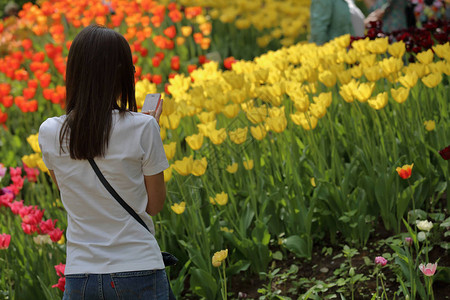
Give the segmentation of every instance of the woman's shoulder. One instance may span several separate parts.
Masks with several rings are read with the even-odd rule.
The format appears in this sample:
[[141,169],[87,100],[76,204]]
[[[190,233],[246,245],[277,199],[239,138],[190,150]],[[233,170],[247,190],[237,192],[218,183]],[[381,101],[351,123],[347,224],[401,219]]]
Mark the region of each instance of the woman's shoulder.
[[43,131],[54,130],[58,129],[61,126],[65,119],[66,115],[61,115],[63,116],[55,117],[51,117],[45,120],[40,126],[39,132]]
[[156,123],[156,119],[152,116],[143,113],[137,112],[130,112],[132,111],[129,112],[124,114],[125,119],[131,122],[136,125],[141,125],[146,126],[147,124],[151,124]]

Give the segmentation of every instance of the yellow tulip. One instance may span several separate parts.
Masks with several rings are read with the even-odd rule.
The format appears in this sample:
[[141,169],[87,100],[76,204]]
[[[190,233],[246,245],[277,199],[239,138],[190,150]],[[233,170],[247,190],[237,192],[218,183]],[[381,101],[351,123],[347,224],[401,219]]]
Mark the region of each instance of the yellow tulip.
[[425,121],[424,124],[425,128],[427,131],[431,131],[435,129],[435,121],[431,120],[427,120],[429,121]]
[[33,135],[28,136],[26,140],[30,145],[33,151],[37,153],[41,153],[41,150],[39,146],[38,137],[38,133]]
[[351,65],[355,64],[359,55],[355,49],[350,49],[346,54],[344,57],[344,61],[349,65]]
[[370,40],[367,36],[367,38],[358,40],[353,42],[352,45],[352,46],[358,53],[360,55],[367,52],[367,45]]
[[334,40],[339,46],[339,47],[343,48],[347,48],[349,46],[350,42],[351,39],[350,34],[346,34],[336,38]]
[[146,95],[150,93],[156,93],[156,84],[150,83],[151,82],[147,79],[143,79],[143,80],[136,82],[135,89],[135,95],[137,106],[138,108],[142,108]]
[[400,104],[406,101],[409,95],[410,88],[399,87],[398,89],[391,89],[391,94],[394,100]]
[[411,73],[413,72],[417,74],[418,78],[421,78],[429,74],[430,72],[430,68],[426,65],[418,63],[411,63],[406,67],[404,69],[404,73]]
[[266,35],[256,38],[256,41],[258,45],[260,48],[264,48],[271,42],[272,38],[270,35]]
[[429,88],[433,88],[437,86],[442,80],[442,76],[441,73],[433,73],[423,78],[422,77],[422,82]]
[[388,50],[389,54],[397,58],[401,58],[404,54],[406,50],[406,49],[405,45],[403,41],[400,41],[389,45]]
[[350,103],[354,101],[354,92],[358,87],[358,85],[355,80],[351,80],[349,83],[340,87],[339,93],[342,97],[347,103]]
[[184,201],[180,202],[182,203],[175,203],[175,204],[171,206],[171,209],[177,214],[182,214],[185,210],[186,206],[186,202]]
[[418,53],[416,57],[421,63],[426,65],[431,63],[433,60],[434,55],[431,49],[427,49],[429,50]]
[[247,161],[243,161],[244,168],[247,170],[249,170],[253,169],[254,165],[254,164],[253,160],[249,160]]
[[247,137],[248,129],[247,127],[243,128],[239,128],[233,131],[228,132],[230,140],[236,144],[241,144],[245,142]]
[[386,52],[388,48],[389,44],[388,37],[384,37],[386,38],[378,38],[367,43],[367,50],[375,54],[381,54]]
[[210,203],[214,205],[217,204],[221,206],[223,206],[227,204],[228,202],[228,194],[224,192],[221,193],[216,195],[214,198],[210,197]]
[[300,125],[306,130],[310,130],[314,129],[317,125],[318,121],[318,119],[312,115],[308,113],[295,113],[297,114],[292,114],[290,115],[291,119],[296,125]]
[[369,83],[361,83],[358,87],[354,92],[354,94],[356,98],[359,102],[366,102],[370,97],[373,91],[375,84],[376,83],[373,82]]
[[388,101],[388,96],[387,92],[385,92],[378,94],[376,97],[368,100],[368,105],[377,110],[379,110],[383,108],[387,105]]
[[352,77],[356,78],[360,78],[361,77],[363,73],[363,69],[362,65],[359,65],[355,66],[350,69],[350,74],[351,72]]
[[197,124],[198,130],[199,128],[200,133],[207,137],[209,137],[210,132],[211,132],[215,130],[217,121],[215,120],[206,124]]
[[234,164],[229,165],[226,167],[226,171],[232,174],[236,173],[238,169],[238,164],[236,163],[232,163]]
[[192,174],[195,176],[199,176],[203,175],[206,171],[207,165],[208,165],[207,161],[205,157],[201,158],[203,159],[198,160],[194,160],[193,163]]
[[182,26],[181,29],[182,35],[186,37],[190,36],[192,33],[192,27],[190,26]]
[[437,56],[443,59],[445,58],[445,59],[449,60],[450,56],[450,42],[448,42],[444,44],[443,45],[439,44],[432,47],[432,48]]
[[176,44],[179,46],[183,45],[185,43],[186,39],[183,37],[180,36],[176,37]]
[[49,171],[44,162],[41,157],[37,162],[37,167],[43,172],[45,172],[49,174]]
[[167,136],[167,133],[166,128],[162,127],[161,129],[160,127],[160,135],[162,140],[164,141]]
[[402,78],[401,76],[399,79],[399,81],[404,87],[409,88],[413,88],[416,84],[418,79],[418,75],[414,72],[413,72],[405,74]]
[[385,59],[380,62],[380,65],[383,70],[385,77],[393,73],[399,72],[403,66],[403,64],[402,60],[394,57],[390,57],[390,58]]
[[345,70],[347,71],[342,71],[338,73],[337,72],[337,76],[341,84],[348,84],[352,79],[352,75],[350,71],[351,70]]
[[225,128],[222,128],[218,130],[214,130],[210,132],[209,136],[208,136],[213,144],[218,145],[223,143],[227,136],[227,134]]
[[34,153],[32,154],[23,156],[22,158],[22,162],[28,167],[30,168],[34,168],[38,166],[38,161],[41,160],[41,157],[39,153]]
[[224,115],[228,118],[232,119],[232,118],[236,117],[240,110],[240,106],[237,104],[231,104],[226,106],[225,106],[222,111]]
[[377,65],[373,65],[375,66],[364,68],[364,74],[367,79],[372,82],[378,81],[383,75],[383,70]]
[[228,254],[228,249],[226,249],[215,253],[212,258],[212,265],[215,267],[220,267],[223,261],[227,258]]
[[162,115],[161,116],[159,122],[161,126],[173,130],[178,128],[181,118],[177,113],[175,113],[168,116]]
[[323,83],[325,86],[330,87],[334,86],[336,83],[336,75],[334,74],[330,71],[327,70],[319,74],[319,81]]
[[268,113],[267,107],[265,106],[261,106],[259,107],[254,107],[247,110],[246,113],[247,119],[254,124],[257,124],[266,120]]
[[198,118],[199,118],[201,123],[204,124],[206,124],[212,122],[214,119],[215,121],[215,113],[213,112],[200,112],[202,113],[198,114]]
[[266,124],[269,126],[270,130],[271,130],[277,133],[280,133],[284,131],[287,125],[287,121],[285,115],[281,116],[270,117],[266,119]]
[[297,96],[292,95],[294,96],[290,98],[294,103],[295,108],[299,111],[304,112],[305,112],[308,110],[309,106],[309,99],[307,95]]
[[450,53],[449,56],[448,63],[447,61],[444,65],[443,63],[442,72],[448,76],[450,76]]
[[432,74],[433,73],[444,73],[444,72],[446,68],[446,62],[441,60],[434,63],[430,63],[428,66]]
[[310,105],[309,110],[309,111],[311,114],[312,115],[318,119],[319,119],[325,116],[326,112],[327,112],[326,107],[324,104],[318,103],[314,103]]
[[326,92],[328,93],[321,93],[317,96],[319,97],[313,97],[314,102],[318,104],[322,104],[327,108],[331,105],[332,99],[332,93],[330,92]]
[[192,150],[198,150],[202,147],[203,143],[204,135],[201,133],[197,134],[194,134],[185,138],[186,141]]
[[366,55],[361,57],[360,60],[362,67],[365,68],[371,67],[375,65],[377,61],[377,58],[375,54],[369,54],[371,55]]
[[163,145],[166,156],[168,160],[171,160],[174,156],[176,152],[176,142],[171,142],[171,143]]
[[190,157],[185,157],[181,160],[178,160],[173,163],[172,166],[179,175],[185,176],[189,175],[192,173],[193,165],[193,160],[192,156],[188,156]]
[[244,18],[240,18],[234,22],[236,27],[237,28],[241,30],[249,28],[251,25],[251,24],[250,20]]
[[255,126],[252,126],[250,127],[250,131],[252,135],[255,139],[260,141],[264,139],[267,133],[264,127],[260,124],[254,127]]
[[164,182],[168,182],[171,179],[172,175],[172,166],[171,166],[165,170],[164,171]]

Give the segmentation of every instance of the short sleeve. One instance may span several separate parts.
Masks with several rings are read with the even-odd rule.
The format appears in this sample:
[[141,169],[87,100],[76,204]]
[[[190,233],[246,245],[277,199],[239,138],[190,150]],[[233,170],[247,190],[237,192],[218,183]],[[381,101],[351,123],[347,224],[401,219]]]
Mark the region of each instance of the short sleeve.
[[50,138],[50,131],[49,133],[50,128],[48,126],[48,121],[44,121],[46,122],[42,123],[39,129],[38,141],[42,154],[42,158],[46,166],[49,170],[53,170],[54,169],[50,156],[49,152],[49,148],[52,144]]
[[169,167],[169,165],[164,149],[160,133],[159,127],[155,119],[151,118],[149,122],[147,122],[146,127],[141,137],[141,145],[144,151],[144,154],[142,163],[143,175],[149,176],[157,174],[163,171]]

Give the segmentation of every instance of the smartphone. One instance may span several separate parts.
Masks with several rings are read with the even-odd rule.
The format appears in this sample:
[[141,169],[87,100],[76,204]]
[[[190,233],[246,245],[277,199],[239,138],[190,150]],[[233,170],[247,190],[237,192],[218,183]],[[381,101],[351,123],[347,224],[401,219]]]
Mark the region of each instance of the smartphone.
[[162,111],[162,100],[161,95],[160,93],[157,93],[153,94],[147,94],[141,111],[146,112],[152,110],[156,112],[155,117],[160,115]]

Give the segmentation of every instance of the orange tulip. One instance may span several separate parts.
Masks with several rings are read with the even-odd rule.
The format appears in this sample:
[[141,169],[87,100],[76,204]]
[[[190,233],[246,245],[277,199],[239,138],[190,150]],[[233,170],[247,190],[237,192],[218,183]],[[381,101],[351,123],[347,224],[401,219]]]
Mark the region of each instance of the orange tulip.
[[406,179],[410,178],[412,173],[412,169],[414,164],[410,164],[412,165],[404,165],[401,167],[397,167],[396,170],[398,174],[402,179]]

